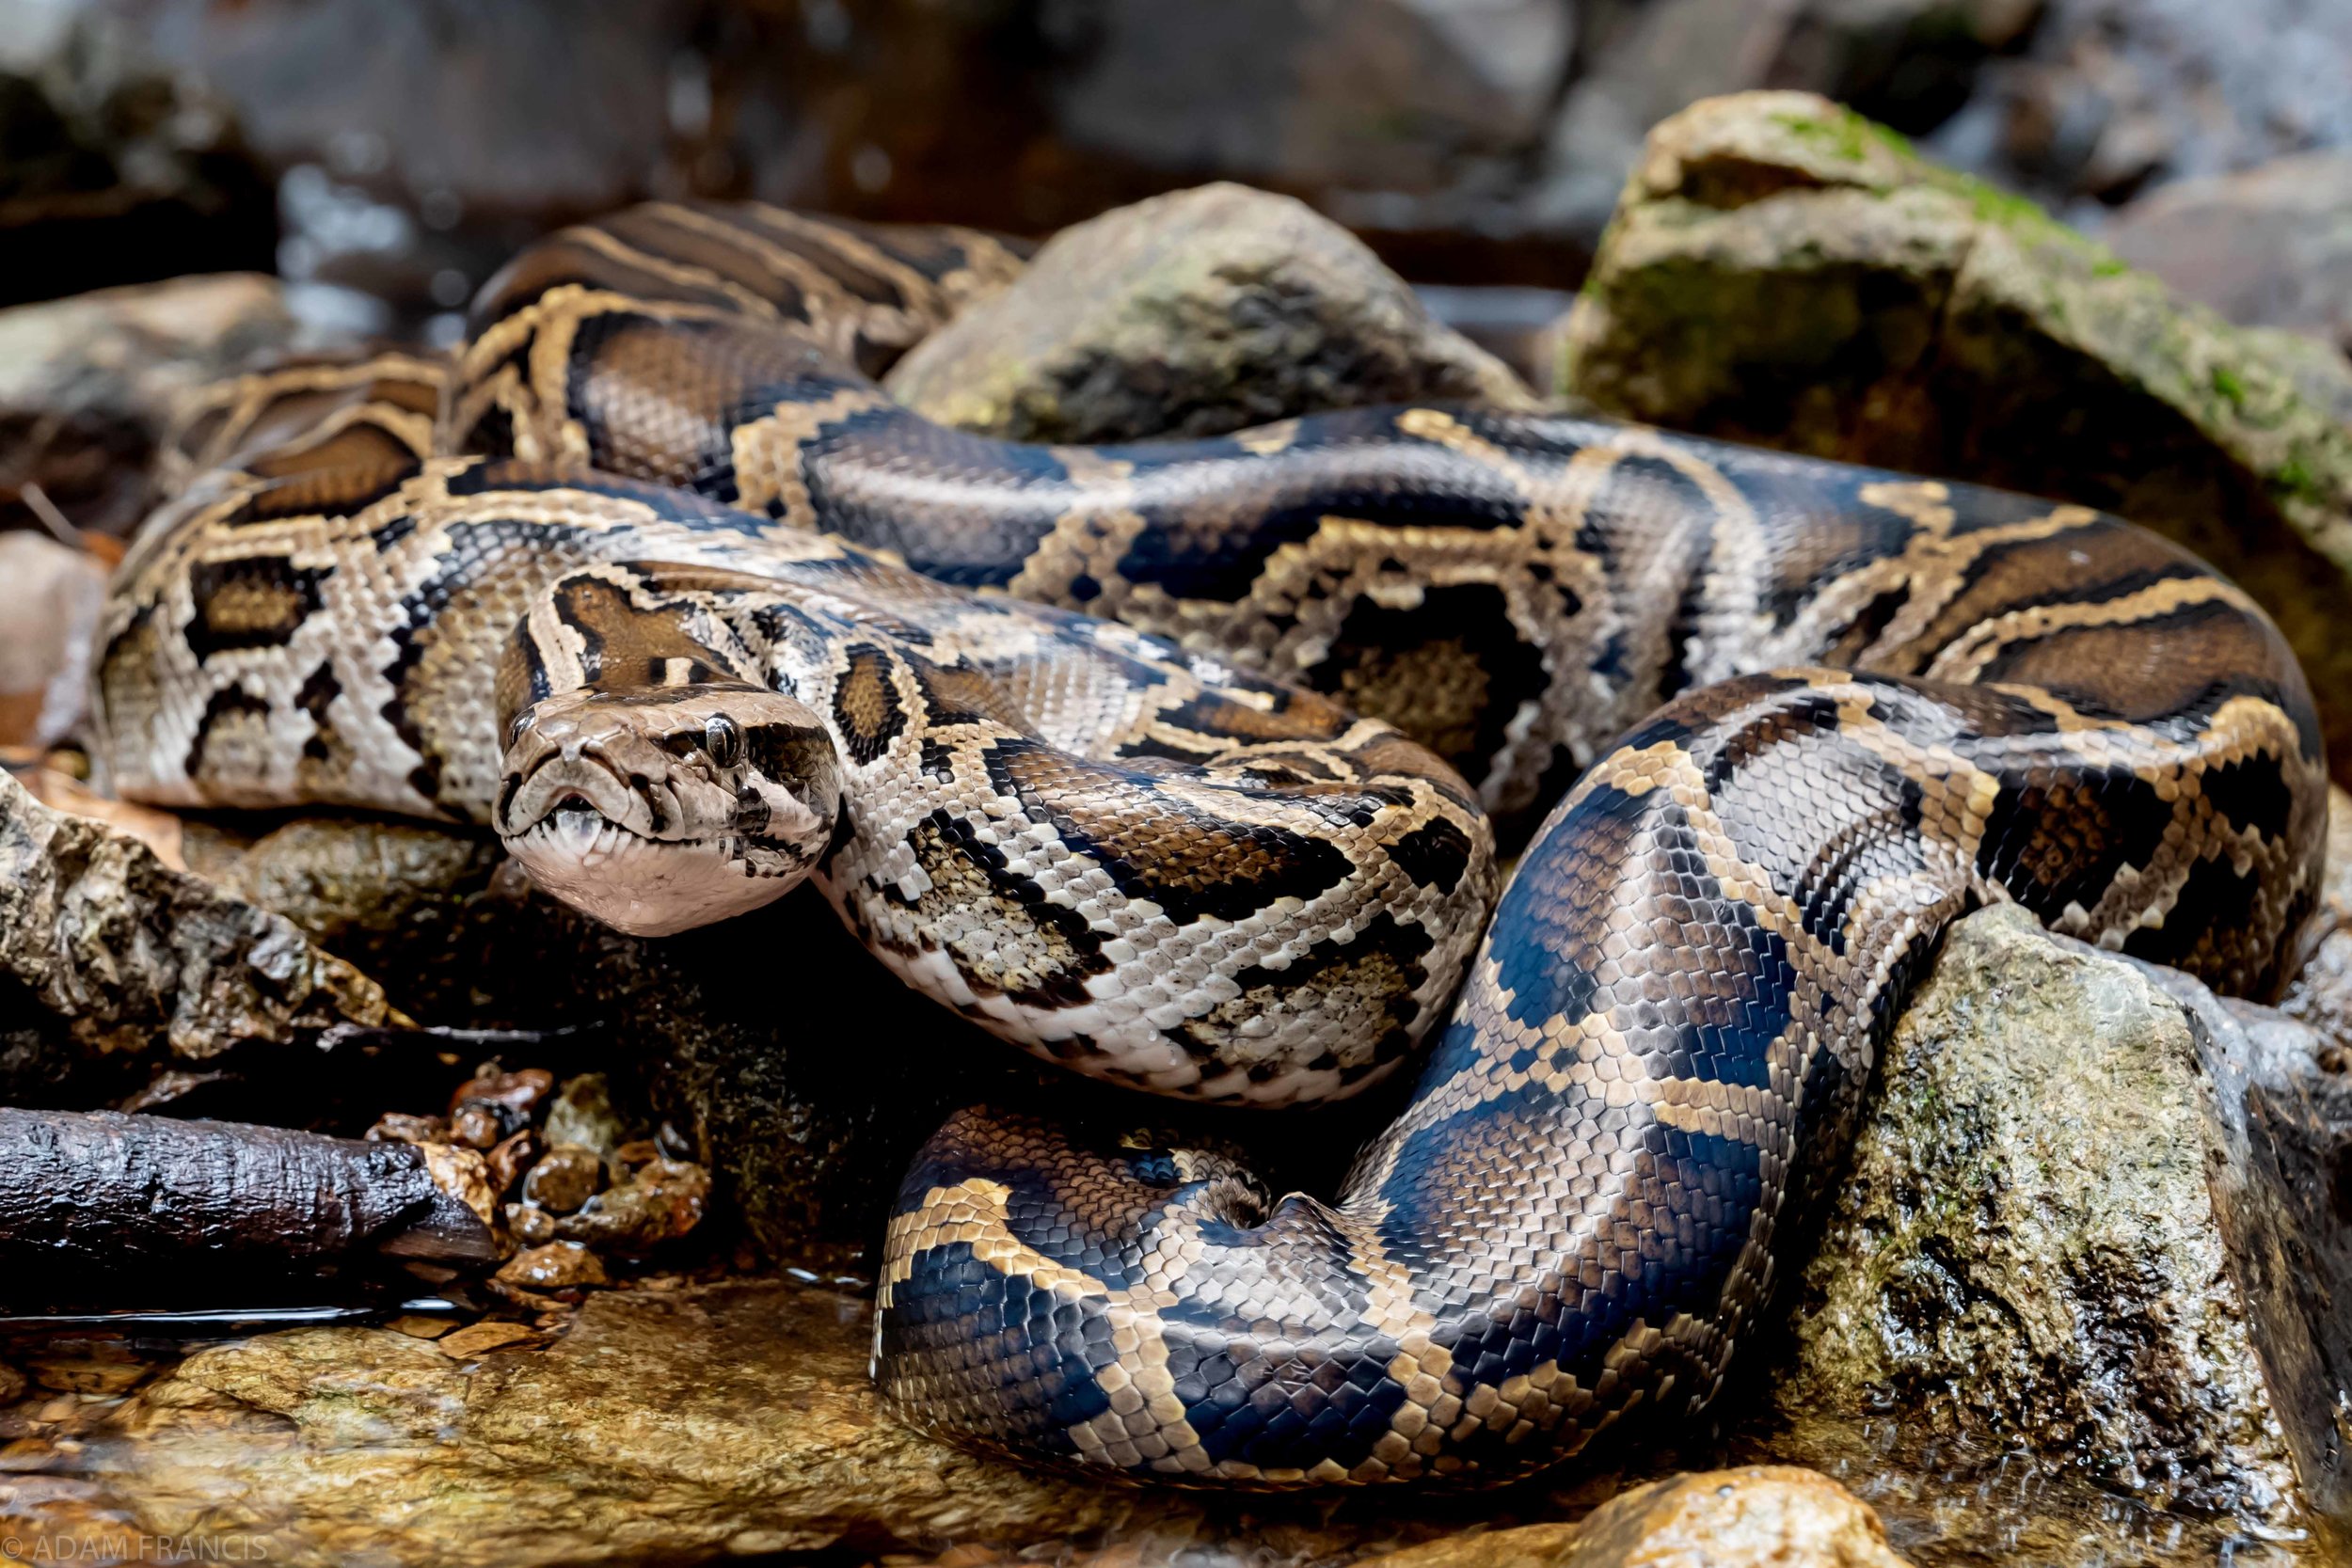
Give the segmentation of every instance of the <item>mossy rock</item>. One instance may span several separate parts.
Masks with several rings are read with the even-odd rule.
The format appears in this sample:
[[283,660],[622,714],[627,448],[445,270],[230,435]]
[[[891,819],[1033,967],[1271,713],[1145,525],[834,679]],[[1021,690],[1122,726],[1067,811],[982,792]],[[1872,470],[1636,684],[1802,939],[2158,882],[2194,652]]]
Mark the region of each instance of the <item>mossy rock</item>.
[[1664,426],[1848,461],[1982,483],[2110,509],[2179,539],[2249,589],[2287,632],[2319,692],[2339,779],[2352,778],[2352,641],[2338,632],[2352,617],[2352,368],[2266,332],[2235,329],[2018,198],[1921,159],[1899,136],[1813,94],[1761,91],[1704,101],[1658,125],[1628,186],[1565,334],[1561,387],[1596,409]]

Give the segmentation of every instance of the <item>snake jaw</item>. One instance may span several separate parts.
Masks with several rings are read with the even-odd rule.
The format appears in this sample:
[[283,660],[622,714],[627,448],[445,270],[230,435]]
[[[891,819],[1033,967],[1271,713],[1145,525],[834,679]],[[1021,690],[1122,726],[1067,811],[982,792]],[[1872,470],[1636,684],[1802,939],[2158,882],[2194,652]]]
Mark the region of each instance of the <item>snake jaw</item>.
[[613,691],[582,689],[535,704],[513,727],[492,825],[538,886],[604,923],[635,935],[668,935],[748,911],[783,895],[807,875],[831,842],[840,807],[840,782],[830,737],[807,707],[779,693],[733,685]]

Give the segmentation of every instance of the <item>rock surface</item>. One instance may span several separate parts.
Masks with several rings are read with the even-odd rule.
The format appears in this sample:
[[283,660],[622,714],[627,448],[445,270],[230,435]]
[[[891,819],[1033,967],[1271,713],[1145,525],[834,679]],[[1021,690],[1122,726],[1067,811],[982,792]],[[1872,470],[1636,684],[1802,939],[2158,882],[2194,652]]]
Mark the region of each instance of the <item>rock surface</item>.
[[[2351,768],[2352,680],[2352,643],[2336,633],[2352,616],[2352,427],[2303,385],[2324,372],[2169,295],[2161,287],[2021,202],[1921,161],[1896,136],[1810,95],[1757,93],[1703,102],[1657,127],[1567,327],[1563,387],[1597,408],[1645,421],[1851,461],[1974,481],[2105,507],[2172,534],[2245,585],[2280,623],[2320,692],[2338,772]],[[2352,367],[2333,376],[2352,399]]]
[[[737,1217],[767,1256],[828,1275],[863,1270],[907,1159],[950,1111],[1009,1086],[1022,1094],[1041,1076],[1024,1057],[897,983],[850,937],[813,888],[686,939],[637,939],[617,933],[535,892],[485,836],[387,817],[298,817],[254,837],[192,822],[183,841],[188,864],[225,890],[276,911],[319,944],[359,958],[403,1010],[435,1023],[541,1030],[595,1025],[611,1063],[548,1059],[566,1071],[602,1066],[606,1106],[588,1088],[551,1108],[565,1142],[617,1143],[621,1121],[671,1124],[717,1184],[706,1194],[655,1177],[613,1196],[612,1212],[565,1217],[573,1239],[653,1243],[705,1202]],[[882,1074],[852,1041],[885,1043],[892,1066]],[[391,1109],[430,1114],[438,1105],[392,1103]],[[512,1132],[502,1122],[483,1130],[492,1138]]]
[[2117,255],[2239,325],[2271,326],[2305,333],[2344,350],[2352,350],[2352,151],[2319,151],[2279,160],[2245,172],[2170,183],[2123,209],[2100,235]]
[[164,864],[145,844],[103,824],[61,814],[35,800],[14,778],[0,774],[0,1002],[8,1003],[6,1024],[0,1024],[0,1102],[53,1105],[73,1085],[83,1103],[115,1098],[167,1059],[197,1063],[247,1042],[293,1046],[339,1022],[373,1027],[400,1021],[373,981],[307,942],[292,923]]
[[181,396],[201,383],[230,372],[259,355],[294,343],[299,328],[275,278],[232,272],[103,291],[0,311],[0,520],[17,528],[43,528],[42,502],[74,525],[103,534],[125,535],[159,499],[149,470]]
[[108,570],[97,558],[40,532],[0,532],[0,583],[8,584],[8,613],[0,622],[0,745],[46,748],[63,740],[85,711],[87,669]]
[[1543,1524],[1504,1530],[1466,1533],[1370,1560],[1362,1568],[1903,1568],[1875,1513],[1836,1482],[1812,1470],[1788,1465],[1758,1465],[1671,1477],[1624,1492],[1578,1523]]
[[1436,397],[1529,407],[1535,400],[1502,363],[1439,324],[1360,241],[1295,200],[1232,184],[1213,184],[1121,208],[1063,231],[1041,248],[1020,281],[915,347],[888,376],[888,389],[918,411],[948,424],[1017,440],[1082,443],[1167,435],[1204,436],[1322,409]]
[[1442,182],[1469,157],[1509,153],[1534,140],[1569,60],[1576,26],[1570,8],[1540,0],[1366,0],[1340,8],[1303,0],[1213,0],[1173,10],[1148,0],[1109,0],[1066,19],[1049,19],[1069,56],[1054,90],[1059,126],[1073,143],[1185,175],[1209,168],[1290,187],[1327,186],[1422,191]]
[[2292,1529],[2300,1520],[2294,1474],[2208,1190],[2208,1133],[2195,1036],[2181,1006],[2125,959],[2054,943],[2022,910],[2000,906],[1961,921],[1897,1029],[1880,1069],[1881,1095],[1833,1203],[1823,1244],[1801,1276],[1793,1365],[1770,1396],[1795,1431],[1826,1419],[1892,1421],[1917,1443],[2019,1455],[2166,1509],[2236,1515]]
[[155,1532],[240,1537],[272,1560],[504,1564],[688,1559],[710,1553],[937,1549],[958,1539],[1036,1542],[1087,1534],[1132,1518],[1185,1512],[1181,1501],[1038,1476],[936,1445],[882,1418],[864,1373],[864,1305],[847,1298],[769,1284],[594,1295],[567,1334],[544,1349],[448,1347],[383,1329],[297,1330],[201,1352],[146,1391],[125,1424],[140,1434],[87,1466],[107,1476],[114,1501]]

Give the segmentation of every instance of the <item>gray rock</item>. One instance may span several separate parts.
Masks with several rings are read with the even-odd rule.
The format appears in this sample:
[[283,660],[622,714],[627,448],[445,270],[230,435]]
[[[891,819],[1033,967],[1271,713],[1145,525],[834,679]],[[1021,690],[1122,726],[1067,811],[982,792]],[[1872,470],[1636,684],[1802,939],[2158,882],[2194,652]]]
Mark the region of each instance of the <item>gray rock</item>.
[[1207,436],[1312,411],[1423,398],[1470,399],[1525,408],[1535,400],[1501,362],[1436,322],[1406,286],[1353,236],[1295,200],[1236,185],[1214,184],[1123,207],[1064,231],[1041,249],[1022,279],[918,345],[892,371],[886,385],[903,402],[939,421],[1020,440],[1082,443],[1165,435]]
[[2338,1528],[2338,1546],[2352,1550],[2352,1226],[2347,1209],[2347,1175],[2352,1175],[2352,1056],[2335,1039],[2271,1008],[2217,997],[2191,978],[2153,966],[2142,966],[2152,979],[2183,1006],[2198,1042],[2217,1140],[2210,1171],[2215,1211],[2250,1311],[2254,1340],[2307,1499]]
[[360,816],[314,816],[288,819],[247,845],[199,831],[188,840],[193,869],[215,878],[229,893],[288,918],[317,944],[350,959],[389,988],[405,1011],[427,1023],[528,1025],[537,978],[508,971],[527,938],[516,896],[493,880],[505,856],[493,836],[427,824]]
[[1978,97],[1937,138],[1938,150],[2002,182],[2065,205],[2069,216],[2096,215],[2096,202],[2120,200],[2161,181],[2248,168],[2309,149],[2352,147],[2352,101],[2342,88],[2352,69],[2352,9],[2306,0],[2046,0],[2028,44],[1984,70]]
[[2352,349],[2352,151],[2315,152],[2279,160],[2246,172],[2183,181],[2163,187],[2122,210],[2100,234],[2118,256],[2240,325],[2274,326],[2305,333],[2341,349]]
[[1070,61],[1058,71],[1054,95],[1059,130],[1075,146],[1183,175],[1208,169],[1290,187],[1348,186],[1388,190],[1427,189],[1444,181],[1466,157],[1511,152],[1533,141],[1568,59],[1575,27],[1571,8],[1546,0],[1375,0],[1335,8],[1307,0],[1207,0],[1175,8],[1142,0],[1110,0],[1105,4],[1047,11],[1048,23]]
[[1800,88],[1896,114],[1921,130],[1947,116],[1970,91],[1978,67],[1992,54],[2013,43],[2031,24],[2039,0],[1803,0],[1762,6],[1744,0],[1659,0],[1636,5],[1619,1],[1582,8],[1587,28],[1580,53],[1586,63],[1564,96],[1550,129],[1541,176],[1527,199],[1545,223],[1597,242],[1651,126],[1699,97],[1761,87]]
[[76,526],[103,533],[125,535],[161,498],[150,470],[181,398],[195,387],[241,368],[251,358],[296,342],[299,329],[276,280],[250,274],[223,274],[113,289],[0,311],[0,472],[10,476],[0,493],[0,518],[13,527],[41,529],[43,504]]
[[2136,965],[2087,948],[2058,945],[2022,910],[1999,906],[1961,921],[1895,1032],[1880,1069],[1880,1097],[1832,1206],[1823,1244],[1800,1278],[1794,1362],[1770,1397],[1798,1434],[1788,1458],[1806,1459],[1804,1432],[1825,1420],[1894,1422],[1915,1458],[1939,1444],[2025,1457],[2044,1471],[2078,1475],[2161,1508],[2233,1514],[2291,1530],[2301,1523],[2294,1470],[2208,1186],[2209,1133],[2196,1037],[2185,1009]]
[[306,1044],[338,1022],[374,1027],[403,1022],[373,980],[310,943],[292,923],[165,864],[148,846],[105,824],[59,813],[35,800],[14,778],[0,773],[0,987],[10,1005],[0,1031],[0,1103],[44,1104],[114,1098],[167,1062],[200,1062],[245,1043]]
[[[1809,94],[1755,93],[1704,102],[1659,125],[1568,324],[1564,388],[1601,410],[1680,429],[1923,473],[1981,482],[2111,509],[2179,538],[2248,588],[2279,621],[2313,680],[2339,768],[2352,766],[2352,641],[2338,634],[2352,613],[2352,427],[2305,388],[2323,370],[2183,301],[2027,204],[1919,159],[1899,137]],[[2352,367],[2334,366],[2331,380],[2352,399]]]

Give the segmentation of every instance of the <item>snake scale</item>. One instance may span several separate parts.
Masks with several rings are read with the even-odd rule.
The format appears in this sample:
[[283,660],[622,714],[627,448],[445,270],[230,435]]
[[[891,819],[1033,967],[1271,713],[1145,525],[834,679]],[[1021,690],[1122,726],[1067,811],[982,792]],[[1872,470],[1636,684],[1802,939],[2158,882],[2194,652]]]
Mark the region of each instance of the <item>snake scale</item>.
[[[672,932],[761,903],[811,874],[863,942],[906,982],[1038,1053],[1117,1084],[1264,1106],[1359,1091],[1435,1037],[1411,1100],[1330,1202],[1267,1199],[1227,1157],[1091,1138],[1015,1113],[961,1113],[921,1151],[888,1225],[875,1371],[896,1411],[960,1440],[1194,1482],[1502,1481],[1554,1463],[1629,1414],[1679,1416],[1705,1404],[1774,1280],[1776,1247],[1839,1161],[1880,1044],[1941,930],[1974,904],[2014,899],[2052,927],[2260,995],[2315,886],[2325,784],[2312,697],[2282,641],[2243,593],[2169,543],[2091,510],[1574,419],[1422,406],[1331,413],[1209,440],[1083,449],[1016,446],[937,428],[888,401],[869,376],[1019,261],[984,235],[815,221],[764,208],[649,206],[543,240],[484,288],[456,355],[299,365],[217,388],[182,438],[190,488],[143,531],[115,585],[95,675],[99,762],[122,794],[169,804],[337,802],[490,824],[543,886],[628,929]],[[1549,806],[1505,886],[1495,856]]]

